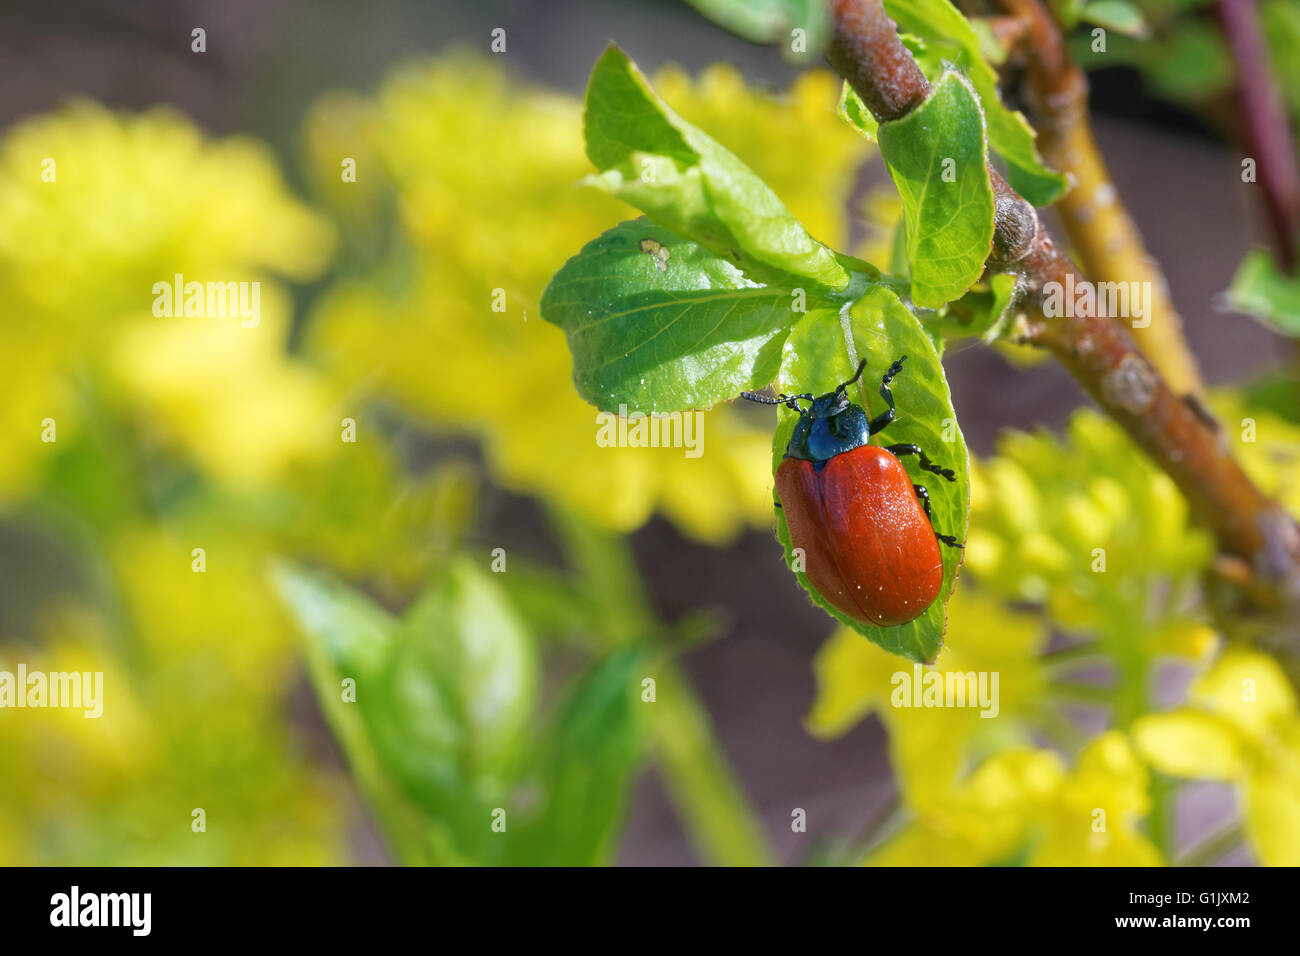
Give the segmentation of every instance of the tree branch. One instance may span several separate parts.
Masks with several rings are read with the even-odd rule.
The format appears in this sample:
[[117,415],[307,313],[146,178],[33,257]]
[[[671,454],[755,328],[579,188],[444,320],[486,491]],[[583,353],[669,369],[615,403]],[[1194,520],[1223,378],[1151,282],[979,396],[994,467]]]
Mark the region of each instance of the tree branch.
[[1003,10],[1025,23],[1025,40],[1019,48],[1026,60],[1025,99],[1038,136],[1038,147],[1047,163],[1072,178],[1072,189],[1055,205],[1071,245],[1089,276],[1098,281],[1138,281],[1151,290],[1146,326],[1133,328],[1134,339],[1176,393],[1198,394],[1204,391],[1196,361],[1183,336],[1181,319],[1171,300],[1164,274],[1146,249],[1138,229],[1120,199],[1095,141],[1088,113],[1088,86],[1085,76],[1069,56],[1060,30],[1041,0],[997,0]]
[[1261,33],[1253,0],[1219,0],[1217,8],[1220,22],[1236,66],[1242,142],[1249,156],[1257,161],[1258,183],[1263,193],[1262,203],[1272,230],[1279,263],[1283,271],[1293,272],[1297,264],[1296,242],[1300,237],[1300,171],[1281,97],[1268,67],[1269,58]]
[[[1078,270],[1037,220],[1035,211],[993,171],[989,171],[997,199],[994,247],[1028,208],[1033,228],[1028,253],[1013,261],[1025,292],[1019,303],[1021,338],[1050,350],[1103,409],[1168,473],[1189,501],[1194,515],[1213,530],[1221,550],[1244,561],[1251,569],[1253,599],[1272,604],[1284,599],[1295,600],[1300,588],[1300,528],[1249,480],[1229,451],[1220,429],[1196,399],[1179,397],[1143,354],[1120,322],[1107,316],[1048,316],[1045,306],[1048,284],[1082,280]],[[903,44],[879,0],[831,0],[834,34],[827,54],[832,66],[849,82],[881,123],[900,118],[925,99],[930,86]],[[991,255],[991,268],[1007,265]]]

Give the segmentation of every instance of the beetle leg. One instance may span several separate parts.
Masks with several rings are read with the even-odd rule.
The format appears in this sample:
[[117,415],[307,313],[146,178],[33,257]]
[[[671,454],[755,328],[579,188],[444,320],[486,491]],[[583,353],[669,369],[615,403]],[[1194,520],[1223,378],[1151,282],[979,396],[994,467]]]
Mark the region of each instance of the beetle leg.
[[[926,519],[932,522],[931,502],[928,491],[924,486],[914,484],[913,488],[922,506]],[[964,545],[957,542],[955,536],[943,534],[936,531],[934,533],[937,540],[944,544],[957,549],[964,549]]]
[[889,367],[882,379],[879,391],[887,406],[887,410],[870,421],[868,425],[868,431],[870,435],[876,434],[895,420],[895,405],[890,386],[893,379],[901,370],[906,356],[902,356]]
[[950,481],[956,481],[955,473],[950,469],[939,466],[932,462],[922,449],[914,444],[896,444],[885,447],[888,451],[896,456],[911,455],[919,456],[921,469],[936,474]]
[[926,487],[918,484],[913,484],[913,488],[916,495],[922,505],[924,513],[927,519],[932,521],[931,501]]

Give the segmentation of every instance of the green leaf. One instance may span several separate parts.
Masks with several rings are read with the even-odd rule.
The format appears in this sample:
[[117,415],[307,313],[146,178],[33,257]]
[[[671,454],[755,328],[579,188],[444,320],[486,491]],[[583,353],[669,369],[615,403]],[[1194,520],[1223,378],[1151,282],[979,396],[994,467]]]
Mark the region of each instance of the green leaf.
[[961,74],[947,73],[939,80],[928,99],[904,118],[879,125],[880,151],[903,203],[913,301],[922,307],[935,308],[960,297],[982,274],[991,246],[994,224],[994,196],[987,172],[987,156],[982,112],[975,91]]
[[839,105],[839,114],[843,120],[867,139],[873,143],[877,141],[878,129],[878,124],[874,116],[851,86],[846,81],[843,85]]
[[397,622],[395,618],[364,595],[354,591],[326,576],[283,564],[275,568],[274,579],[281,598],[294,615],[301,630],[308,640],[322,651],[332,666],[354,674],[372,676],[382,669],[393,647]]
[[700,244],[717,255],[745,265],[746,272],[754,281],[767,282],[769,270],[797,275],[831,290],[843,287],[849,278],[828,248],[814,240],[765,183],[734,155],[676,113],[651,90],[647,80],[620,49],[611,45],[595,65],[586,94],[585,130],[588,156],[600,172],[589,181],[642,210],[671,231]]
[[[701,14],[733,33],[753,43],[779,44],[790,59],[805,59],[820,54],[829,37],[829,21],[825,3],[820,0],[688,0]],[[802,28],[805,32],[801,49],[794,49],[794,28]]]
[[1271,254],[1264,250],[1253,250],[1243,259],[1227,292],[1227,299],[1232,308],[1249,315],[1268,325],[1276,331],[1293,338],[1300,338],[1300,276],[1288,276],[1279,271]]
[[1233,81],[1234,69],[1232,58],[1226,43],[1217,29],[1209,24],[1192,21],[1177,25],[1171,34],[1139,61],[1146,77],[1161,96],[1181,101],[1200,101],[1228,88]]
[[539,682],[538,663],[532,638],[493,578],[467,557],[461,557],[428,586],[404,616],[397,645],[387,667],[387,693],[377,728],[392,760],[405,779],[439,786],[444,779],[504,773],[518,755],[522,739],[533,718]]
[[1066,178],[1044,165],[1036,152],[1034,132],[1022,114],[1005,108],[999,96],[996,73],[983,56],[979,36],[958,10],[947,0],[885,0],[885,9],[902,31],[912,34],[933,49],[934,56],[929,62],[956,68],[969,78],[979,97],[984,111],[990,148],[1005,163],[1007,180],[1018,193],[1036,206],[1049,205],[1066,192]]
[[307,667],[322,714],[347,758],[357,785],[380,820],[395,852],[407,864],[470,862],[450,847],[450,835],[442,828],[428,826],[422,812],[389,771],[375,747],[360,704],[343,699],[343,680],[354,680],[359,700],[382,693],[377,677],[393,644],[398,624],[394,617],[334,579],[281,563],[274,568],[273,579],[280,597],[293,615],[304,638]]
[[[436,862],[493,862],[506,846],[492,841],[490,813],[502,801],[518,772],[535,709],[539,671],[531,638],[490,576],[463,557],[432,582],[399,622],[350,589],[321,575],[281,569],[276,583],[307,639],[316,693],[334,728],[400,852],[406,839],[419,840]],[[354,680],[355,701],[342,700],[343,679]]]
[[976,337],[989,344],[1006,334],[1012,314],[1011,305],[1016,296],[1017,276],[1007,273],[999,273],[990,276],[987,282],[981,282],[958,301],[950,304],[944,315],[931,322],[923,319],[923,325],[938,332],[942,339]]
[[524,835],[528,843],[525,862],[553,866],[605,865],[612,862],[631,784],[644,756],[648,737],[640,712],[640,681],[648,672],[648,655],[642,648],[619,649],[594,664],[571,685],[538,744],[537,775],[544,802],[539,814],[528,822]]
[[1300,47],[1300,6],[1291,0],[1268,0],[1261,5],[1259,13],[1262,32],[1268,47],[1271,66],[1281,93],[1286,100],[1294,122],[1300,126],[1300,57],[1295,56],[1295,50]]
[[1090,0],[1083,8],[1078,17],[1082,20],[1108,28],[1129,36],[1140,37],[1146,35],[1146,25],[1141,11],[1133,4],[1124,0]]
[[[890,289],[877,286],[849,309],[850,328],[857,355],[868,360],[857,401],[876,414],[883,409],[876,389],[887,367],[902,355],[908,356],[904,368],[892,385],[898,416],[875,441],[879,444],[914,443],[925,449],[934,461],[957,472],[956,483],[920,470],[911,455],[900,459],[915,482],[929,488],[935,529],[964,541],[969,511],[969,457],[953,408],[943,368],[928,335],[918,321]],[[777,387],[787,393],[826,393],[852,374],[852,363],[847,355],[839,318],[811,314],[790,334]],[[918,662],[932,662],[941,647],[946,623],[945,610],[962,560],[962,552],[941,545],[945,573],[940,595],[926,612],[908,624],[885,628],[850,620],[834,608],[813,589],[803,571],[795,574],[814,602],[836,618],[886,650]],[[782,407],[773,445],[773,471],[779,465],[798,416],[793,411]],[[785,549],[787,564],[793,564],[792,547],[783,514],[777,509],[778,536]]]
[[744,390],[764,387],[775,376],[786,334],[801,314],[795,311],[798,277],[771,273],[785,282],[782,287],[763,286],[747,277],[740,267],[644,219],[623,223],[589,243],[557,273],[541,298],[542,316],[565,331],[574,360],[574,381],[580,396],[601,409],[617,413],[621,404],[631,411],[654,413],[707,408]]

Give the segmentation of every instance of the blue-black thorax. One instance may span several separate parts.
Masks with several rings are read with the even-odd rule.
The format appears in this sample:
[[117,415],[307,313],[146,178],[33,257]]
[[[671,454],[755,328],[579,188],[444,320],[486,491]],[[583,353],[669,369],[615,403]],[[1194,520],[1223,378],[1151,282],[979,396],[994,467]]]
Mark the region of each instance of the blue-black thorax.
[[785,451],[785,456],[811,461],[819,471],[830,458],[869,443],[870,433],[868,418],[862,407],[851,402],[841,394],[832,392],[816,398],[807,412],[802,413]]

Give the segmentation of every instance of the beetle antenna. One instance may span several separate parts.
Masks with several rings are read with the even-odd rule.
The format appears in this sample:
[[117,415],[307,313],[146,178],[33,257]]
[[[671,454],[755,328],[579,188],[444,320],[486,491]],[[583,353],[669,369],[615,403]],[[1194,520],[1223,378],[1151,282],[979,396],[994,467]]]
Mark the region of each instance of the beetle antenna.
[[814,400],[814,396],[807,394],[788,396],[782,393],[775,397],[764,396],[754,392],[742,392],[740,397],[754,402],[769,405],[786,405],[803,415],[803,410],[797,404],[796,399]]
[[855,383],[861,376],[867,364],[867,358],[862,358],[859,363],[855,374],[848,380],[839,385],[836,390],[836,394],[842,394],[846,391],[848,387]]

